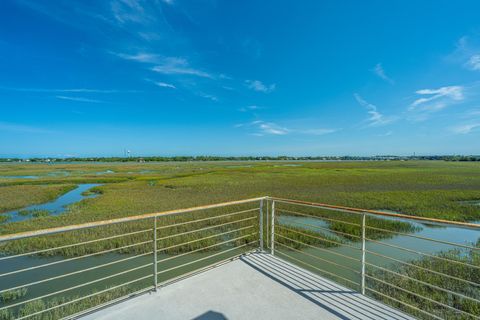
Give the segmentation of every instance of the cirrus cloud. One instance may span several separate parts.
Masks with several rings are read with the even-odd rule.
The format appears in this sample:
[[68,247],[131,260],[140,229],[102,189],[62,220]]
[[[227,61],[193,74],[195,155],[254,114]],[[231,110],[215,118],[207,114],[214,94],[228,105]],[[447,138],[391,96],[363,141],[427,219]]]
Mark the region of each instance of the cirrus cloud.
[[394,81],[388,76],[387,75],[381,63],[377,63],[375,67],[373,68],[373,72],[379,77],[385,81],[391,84],[394,84]]
[[339,131],[339,129],[325,128],[313,128],[301,129],[289,128],[280,125],[276,123],[260,120],[256,120],[248,123],[234,125],[237,129],[242,127],[247,128],[254,129],[255,132],[251,133],[251,135],[258,136],[273,135],[280,136],[292,134],[310,135],[317,136],[333,133]]
[[248,88],[258,92],[269,93],[273,92],[276,88],[276,84],[273,84],[267,85],[262,82],[258,80],[246,80],[245,82]]
[[460,86],[446,86],[435,89],[425,89],[417,90],[416,93],[421,96],[415,100],[409,107],[410,110],[420,109],[424,111],[429,111],[433,112],[438,111],[447,107],[452,104],[465,100],[464,90],[465,91],[464,87]]
[[367,109],[367,113],[369,114],[369,118],[367,119],[368,125],[369,126],[381,126],[386,125],[394,121],[396,119],[392,117],[388,117],[384,115],[377,110],[377,106],[374,105],[368,102],[359,95],[360,94],[355,93],[354,96],[357,102],[363,107]]
[[456,134],[468,134],[475,130],[475,129],[480,127],[480,123],[475,123],[471,124],[464,124],[456,126],[450,128],[450,132],[451,131]]
[[186,59],[177,57],[167,57],[160,61],[162,62],[151,69],[158,73],[170,75],[191,75],[200,77],[213,79],[215,77],[207,72],[190,67]]

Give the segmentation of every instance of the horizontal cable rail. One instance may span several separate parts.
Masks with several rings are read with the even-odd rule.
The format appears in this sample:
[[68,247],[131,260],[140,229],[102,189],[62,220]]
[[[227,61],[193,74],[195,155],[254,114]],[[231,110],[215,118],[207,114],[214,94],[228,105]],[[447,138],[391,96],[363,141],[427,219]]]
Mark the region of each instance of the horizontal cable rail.
[[180,236],[186,235],[194,233],[213,229],[220,227],[237,223],[242,222],[258,219],[257,217],[248,217],[250,218],[241,219],[221,224],[207,227],[190,231],[185,232],[176,234],[170,236],[159,238],[156,240],[159,241],[174,238]]
[[220,218],[228,217],[245,213],[256,211],[258,211],[258,208],[254,208],[252,209],[244,210],[226,214],[206,218],[198,219],[191,221],[173,224],[160,227],[157,227],[156,230],[168,229],[169,228],[179,226],[187,225],[205,221],[207,221]]
[[323,216],[318,216],[302,213],[301,213],[297,211],[288,210],[281,208],[283,209],[278,209],[279,212],[284,212],[292,214],[304,216],[313,218],[323,220],[341,223],[354,226],[361,226],[361,224],[354,223],[340,220],[329,218],[327,218]]
[[250,234],[232,239],[218,243],[204,247],[203,247],[190,251],[180,254],[176,255],[163,259],[160,260],[156,263],[162,263],[171,260],[197,252],[203,251],[203,250],[212,248],[225,244],[235,241],[236,241],[255,235],[253,232],[252,234]]
[[335,252],[332,251],[325,248],[322,248],[304,243],[296,240],[294,240],[288,237],[279,234],[275,236],[277,236],[299,244],[303,245],[331,254],[345,258],[353,261],[360,262],[361,260],[345,255]]
[[429,272],[455,280],[466,283],[467,284],[476,286],[480,286],[480,283],[477,283],[464,279],[453,276],[430,269],[413,264],[397,259],[384,255],[378,253],[373,251],[367,250],[366,251],[367,253],[375,255],[407,266],[416,268],[425,271]]
[[224,235],[241,231],[253,228],[255,227],[255,225],[252,225],[245,227],[225,232],[209,236],[203,238],[197,239],[182,243],[159,249],[157,249],[157,252],[161,252],[175,248],[184,246],[185,245],[195,243],[201,241],[206,240]]
[[470,223],[466,222],[452,221],[440,219],[436,219],[410,215],[394,213],[385,212],[376,210],[362,209],[344,206],[332,205],[321,203],[287,199],[283,198],[275,197],[267,197],[272,201],[283,203],[292,204],[323,209],[329,209],[333,211],[337,211],[349,213],[361,214],[365,214],[390,217],[397,218],[414,220],[421,221],[428,223],[446,225],[451,225],[460,227],[471,228],[478,230],[480,230],[480,224]]
[[376,227],[366,226],[367,229],[370,229],[384,232],[388,232],[394,234],[405,236],[418,239],[423,240],[454,246],[460,247],[473,250],[477,250],[480,251],[480,248],[478,248],[458,243],[454,243],[452,242],[435,239],[426,237],[418,236],[402,232],[394,231],[386,229]]
[[142,230],[123,234],[92,240],[62,246],[34,251],[15,255],[10,256],[0,257],[0,261],[25,256],[48,252],[58,250],[74,247],[83,245],[87,244],[96,243],[94,242],[109,240],[123,237],[132,235],[144,233],[148,232],[152,232],[152,229],[144,229],[146,230]]
[[473,301],[480,304],[480,300],[470,297],[454,291],[443,288],[437,286],[421,280],[393,271],[367,262],[366,264],[373,267],[394,275],[413,281],[429,287],[433,289],[442,291],[450,294],[455,295],[461,298],[466,299]]
[[[96,283],[121,275],[151,266],[154,264],[152,263],[149,263],[136,267],[120,272],[107,276],[94,280],[83,283],[79,285],[74,286],[47,294],[38,297],[23,301],[0,308],[0,311],[6,309],[23,304],[37,300],[52,296],[69,291],[87,286]],[[151,275],[148,276],[151,277]]]
[[234,201],[194,207],[183,209],[179,209],[155,213],[151,213],[114,219],[86,223],[46,229],[4,235],[0,235],[0,242],[5,241],[17,240],[19,239],[52,234],[78,230],[92,228],[101,226],[110,225],[128,222],[144,220],[157,217],[161,217],[204,210],[234,205],[256,202],[268,198],[266,197],[261,197],[257,198],[253,198],[244,200]]
[[[354,285],[356,286],[360,285],[358,283],[346,278],[317,267],[298,259],[293,257],[292,256],[282,252],[278,251],[278,253],[287,257],[302,264],[319,271],[323,273],[327,274],[336,278],[341,279]],[[279,243],[278,243],[278,244],[282,245]]]
[[255,252],[254,250],[250,251],[249,251],[231,256],[227,258],[219,260],[205,266],[182,274],[178,276],[175,276],[159,284],[158,287],[161,288],[166,286],[182,279],[188,278],[189,276],[197,274],[205,270],[207,270],[214,267],[222,265],[226,263],[234,260],[244,255],[246,255]]
[[440,320],[444,320],[444,319],[432,314],[425,311],[419,308],[406,303],[405,302],[394,298],[390,296],[375,290],[367,287],[366,290],[370,291],[383,297],[390,300],[394,301],[410,308],[414,310],[422,313],[426,315],[434,318]]
[[14,287],[7,289],[1,290],[0,293],[3,293],[12,290],[14,290],[31,286],[51,281],[67,277],[73,275],[82,273],[90,271],[104,267],[109,266],[116,264],[134,259],[148,255],[152,255],[154,253],[150,252],[146,252],[148,253],[141,254],[126,258],[117,260],[111,262],[98,265],[88,268],[68,273],[61,275],[48,278],[37,281],[24,284]]
[[358,274],[360,274],[360,271],[344,265],[337,263],[327,259],[324,259],[320,257],[316,256],[289,246],[282,243],[278,243],[277,241],[277,244],[288,248],[292,250],[303,254],[318,260],[340,267],[344,269],[352,272]]
[[189,262],[170,268],[157,272],[157,275],[160,274],[164,273],[180,268],[208,259],[235,250],[248,246],[258,241],[259,240],[255,240],[240,246],[235,247],[230,249],[213,254],[206,257],[200,258],[196,260]]
[[351,248],[355,250],[360,250],[362,249],[351,245],[347,243],[343,243],[341,242],[328,239],[316,236],[301,232],[300,231],[289,228],[282,225],[277,226],[288,231],[303,235],[308,237],[316,239],[330,243]]
[[461,313],[470,317],[478,318],[476,316],[464,311],[445,304],[435,300],[416,293],[393,284],[387,282],[377,278],[371,276],[367,274],[366,277],[367,277],[375,281],[377,281],[391,287],[404,292],[411,295],[428,301],[435,304],[453,311],[457,313]]
[[354,235],[339,231],[330,229],[325,227],[313,225],[311,224],[298,222],[294,222],[295,224],[300,225],[308,226],[309,227],[327,231],[330,232],[346,236],[355,238],[359,239],[362,237]]
[[17,319],[17,320],[24,319],[50,311],[70,304],[76,302],[92,297],[96,296],[100,294],[105,293],[112,290],[146,279],[151,278],[151,275],[147,275],[149,276],[145,276],[129,281],[116,286],[111,287],[85,296],[71,300],[65,303],[54,306],[51,307],[44,310],[33,313],[23,317]]
[[22,269],[1,274],[0,273],[0,277],[8,276],[11,275],[23,272],[29,271],[46,267],[76,260],[84,258],[112,252],[145,244],[150,243],[152,243],[151,239],[150,241],[146,241],[125,246],[111,249],[93,253],[76,257],[66,259],[53,262]]
[[376,243],[378,244],[393,248],[405,251],[406,252],[412,253],[435,259],[457,264],[469,267],[479,269],[480,271],[480,266],[478,266],[460,261],[458,261],[451,259],[446,258],[422,252],[407,248],[387,243],[375,240],[369,238],[365,238],[370,242]]

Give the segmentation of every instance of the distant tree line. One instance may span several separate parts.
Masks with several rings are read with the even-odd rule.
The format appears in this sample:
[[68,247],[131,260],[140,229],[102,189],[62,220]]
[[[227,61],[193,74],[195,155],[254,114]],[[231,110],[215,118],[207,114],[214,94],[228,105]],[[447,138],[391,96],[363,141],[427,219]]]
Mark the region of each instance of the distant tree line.
[[448,156],[447,158],[446,156],[444,160],[449,161],[480,161],[480,156]]
[[381,155],[375,156],[302,156],[298,157],[290,156],[203,156],[173,156],[169,157],[163,156],[135,157],[80,157],[58,158],[42,158],[38,157],[34,158],[0,158],[0,162],[32,162],[36,163],[41,162],[45,163],[56,162],[159,162],[178,161],[183,162],[206,161],[366,161],[415,160],[432,160],[455,161],[480,161],[480,155],[445,155],[441,156],[437,155],[425,156],[403,156]]

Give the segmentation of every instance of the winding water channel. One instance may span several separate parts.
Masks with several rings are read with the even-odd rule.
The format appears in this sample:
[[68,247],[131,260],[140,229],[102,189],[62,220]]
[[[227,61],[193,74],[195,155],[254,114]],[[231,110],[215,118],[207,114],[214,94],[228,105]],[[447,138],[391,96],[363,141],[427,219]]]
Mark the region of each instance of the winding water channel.
[[32,214],[36,211],[48,211],[50,215],[55,216],[64,213],[68,206],[75,203],[87,198],[92,198],[98,195],[93,193],[88,195],[84,195],[83,193],[94,187],[101,185],[102,184],[79,184],[76,188],[62,195],[56,199],[52,201],[43,204],[33,205],[19,209],[7,212],[2,214],[10,217],[3,223],[16,222],[27,220],[34,218]]

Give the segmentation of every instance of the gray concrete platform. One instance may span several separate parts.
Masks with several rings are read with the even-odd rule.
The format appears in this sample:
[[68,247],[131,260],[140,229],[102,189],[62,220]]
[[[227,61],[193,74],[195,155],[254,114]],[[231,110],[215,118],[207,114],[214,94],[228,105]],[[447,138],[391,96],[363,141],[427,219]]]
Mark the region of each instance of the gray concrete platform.
[[88,315],[82,318],[86,320],[162,319],[175,320],[179,319],[214,320],[273,319],[277,320],[290,319],[351,319],[388,320],[393,319],[404,320],[413,318],[353,291],[289,263],[279,258],[268,254],[252,253],[233,261],[161,288],[157,292],[139,296]]

